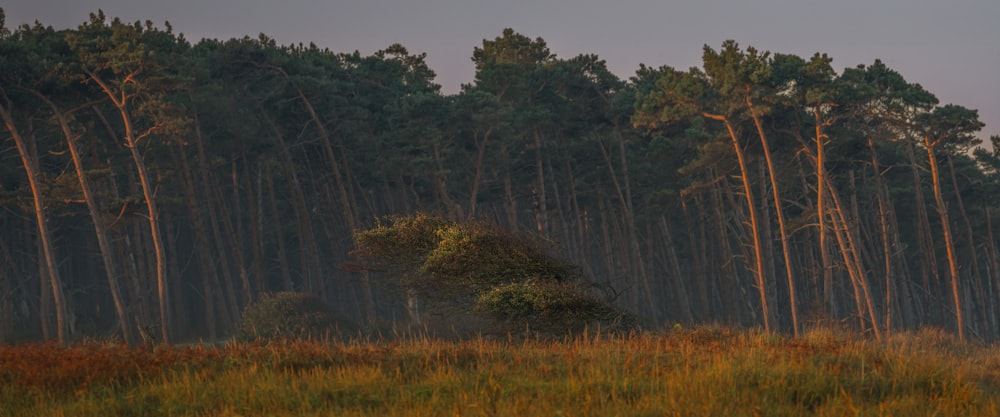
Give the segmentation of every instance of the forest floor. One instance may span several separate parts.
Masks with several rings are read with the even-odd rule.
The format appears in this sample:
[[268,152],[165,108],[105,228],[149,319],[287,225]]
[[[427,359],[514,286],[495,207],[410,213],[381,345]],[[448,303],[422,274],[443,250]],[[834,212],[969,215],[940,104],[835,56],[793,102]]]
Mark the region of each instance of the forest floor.
[[493,340],[482,338],[457,342],[418,338],[400,341],[302,342],[175,347],[132,347],[107,343],[87,343],[65,348],[50,344],[0,346],[0,416],[634,416],[1000,416],[1000,347],[964,344],[942,331],[930,330],[894,335],[880,342],[829,330],[813,330],[798,338],[753,331],[706,327],[627,336],[583,335],[562,340]]

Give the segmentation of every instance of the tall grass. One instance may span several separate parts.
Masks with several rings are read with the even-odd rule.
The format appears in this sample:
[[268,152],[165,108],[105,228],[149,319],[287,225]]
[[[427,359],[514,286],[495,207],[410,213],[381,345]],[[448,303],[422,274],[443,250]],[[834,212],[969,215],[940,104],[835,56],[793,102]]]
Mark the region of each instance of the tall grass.
[[994,347],[963,345],[942,332],[930,331],[897,335],[881,343],[826,330],[814,331],[797,340],[766,333],[718,328],[700,328],[667,333],[626,336],[580,336],[560,341],[479,339],[453,342],[422,338],[391,342],[360,342],[329,344],[306,342],[265,345],[236,345],[219,348],[130,348],[114,345],[82,345],[66,349],[52,345],[0,346],[0,416],[549,416],[923,416],[1000,416],[1000,351]]

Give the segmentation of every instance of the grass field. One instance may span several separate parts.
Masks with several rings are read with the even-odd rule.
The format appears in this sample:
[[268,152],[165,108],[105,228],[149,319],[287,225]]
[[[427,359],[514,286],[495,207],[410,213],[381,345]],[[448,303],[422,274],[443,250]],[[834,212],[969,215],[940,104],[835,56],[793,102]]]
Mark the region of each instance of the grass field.
[[220,347],[131,348],[113,344],[92,343],[63,348],[47,344],[0,347],[0,416],[803,416],[1000,416],[1000,348],[963,345],[944,332],[930,330],[896,335],[881,343],[827,330],[815,330],[796,340],[778,335],[713,327],[626,336],[581,336],[560,341],[481,339],[453,342],[419,338],[388,342],[318,343],[308,342]]

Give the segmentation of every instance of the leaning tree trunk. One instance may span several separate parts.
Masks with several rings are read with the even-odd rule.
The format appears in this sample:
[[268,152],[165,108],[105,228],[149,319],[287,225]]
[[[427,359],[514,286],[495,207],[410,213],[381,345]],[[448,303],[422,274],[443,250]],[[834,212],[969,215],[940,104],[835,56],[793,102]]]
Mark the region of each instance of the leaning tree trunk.
[[941,220],[941,225],[948,262],[949,274],[953,299],[956,324],[959,338],[963,343],[966,339],[965,326],[957,262],[951,230],[948,209],[943,197],[940,180],[939,167],[935,153],[935,142],[925,135],[924,143],[928,156],[928,161],[931,174],[933,191],[937,210]]
[[856,292],[855,297],[857,304],[859,320],[864,320],[866,309],[876,340],[882,340],[882,333],[878,321],[878,316],[875,310],[873,299],[863,263],[855,227],[845,213],[845,209],[831,181],[827,177],[827,186],[832,205],[831,210],[832,224],[848,271],[852,278],[852,282],[859,287],[860,293]]
[[878,206],[878,214],[881,237],[885,283],[885,315],[884,323],[886,336],[890,335],[892,330],[893,296],[893,260],[894,256],[891,249],[893,243],[891,235],[889,220],[889,200],[882,179],[882,175],[873,140],[869,136],[868,143],[873,173],[876,188],[875,192]]
[[67,311],[62,291],[62,285],[47,220],[47,215],[40,187],[41,176],[38,166],[38,162],[31,154],[27,144],[14,123],[9,99],[6,106],[0,106],[0,115],[13,139],[25,170],[32,196],[35,217],[45,263],[55,305],[57,325],[57,338],[60,345],[64,345],[68,343]]
[[927,318],[939,318],[932,316],[933,312],[940,311],[939,299],[941,294],[938,276],[937,256],[934,248],[929,219],[926,209],[926,204],[918,166],[912,143],[906,142],[904,146],[910,164],[910,168],[914,183],[914,191],[916,215],[917,238],[919,245],[921,265],[924,299],[924,303],[927,307]]
[[469,219],[473,219],[476,217],[478,194],[481,181],[485,167],[485,159],[487,146],[493,131],[492,127],[483,132],[482,141],[476,140],[475,143],[477,149],[476,168],[471,187],[470,200]]
[[[621,158],[622,167],[625,177],[620,181],[609,150],[605,147],[601,138],[597,138],[599,147],[609,172],[609,176],[622,210],[622,221],[625,227],[624,238],[628,247],[627,254],[629,258],[632,273],[637,274],[644,292],[645,302],[650,306],[651,319],[654,323],[659,321],[658,313],[652,298],[652,291],[649,277],[647,273],[638,240],[634,213],[632,207],[631,192],[628,184],[627,163],[624,158]],[[689,309],[683,309],[686,319],[691,320]],[[619,150],[623,151],[622,140],[619,133]],[[683,279],[678,270],[673,279]]]
[[765,331],[769,332],[773,330],[772,321],[772,315],[768,298],[762,247],[756,204],[753,197],[753,192],[749,180],[749,174],[743,152],[736,134],[729,120],[725,116],[710,114],[703,114],[703,116],[713,120],[722,121],[725,125],[734,148],[740,168],[741,179],[749,213],[751,232],[753,240],[754,262],[758,288],[760,299]]
[[746,103],[755,125],[761,142],[771,184],[776,216],[777,217],[788,286],[790,307],[794,336],[798,337],[800,329],[798,314],[798,306],[793,265],[791,260],[788,236],[776,173],[769,145],[760,118],[755,111],[750,96],[748,87],[746,97]]
[[826,189],[824,185],[826,180],[824,142],[826,138],[822,131],[820,112],[816,110],[815,114],[816,126],[816,150],[817,194],[817,203],[816,207],[820,256],[824,302],[827,307],[827,313],[832,317],[836,317],[835,305],[833,295],[833,282],[831,262],[827,245],[826,210]]
[[536,210],[535,208],[536,228],[539,234],[549,237],[548,214],[547,190],[544,172],[542,142],[541,134],[536,127],[533,132],[533,136],[535,147],[536,182],[535,186]]
[[281,131],[262,108],[259,113],[261,118],[266,122],[271,129],[278,147],[282,165],[288,177],[289,185],[289,190],[292,194],[290,201],[295,212],[297,230],[301,258],[301,267],[305,272],[303,280],[303,286],[310,285],[312,278],[322,275],[322,267],[319,262],[320,255],[314,232],[314,228],[305,197],[305,193],[299,179],[295,164],[290,151]]
[[[986,307],[985,289],[983,286],[983,280],[980,268],[972,225],[965,207],[963,199],[958,185],[956,172],[954,167],[953,158],[947,154],[947,162],[950,172],[951,180],[959,215],[961,217],[965,230],[972,271],[973,284],[975,289],[976,298],[981,311],[985,311]],[[985,314],[981,315],[985,318]]]
[[160,324],[162,343],[171,344],[170,325],[170,315],[167,285],[166,260],[165,248],[159,225],[159,211],[156,204],[154,192],[144,160],[138,149],[138,141],[144,137],[139,136],[135,130],[130,112],[129,96],[124,93],[118,94],[99,76],[95,72],[87,70],[88,77],[94,81],[109,98],[119,112],[123,123],[125,144],[135,165],[146,204],[152,242],[156,259],[157,290],[159,302]]
[[37,91],[32,91],[33,94],[48,105],[52,111],[62,131],[76,171],[81,191],[83,195],[93,224],[115,309],[120,325],[122,336],[127,343],[134,343],[132,329],[118,281],[117,269],[112,258],[112,247],[100,211],[84,169],[82,160],[76,143],[79,136],[72,133],[67,118],[68,114],[61,111],[56,104]]
[[[998,259],[992,224],[990,205],[985,205],[986,230],[987,236],[986,247],[991,278],[989,284],[991,288],[990,293],[992,301],[1000,300],[1000,259]],[[996,328],[996,324],[1000,321],[998,317],[998,306],[994,304],[987,309],[990,325]]]

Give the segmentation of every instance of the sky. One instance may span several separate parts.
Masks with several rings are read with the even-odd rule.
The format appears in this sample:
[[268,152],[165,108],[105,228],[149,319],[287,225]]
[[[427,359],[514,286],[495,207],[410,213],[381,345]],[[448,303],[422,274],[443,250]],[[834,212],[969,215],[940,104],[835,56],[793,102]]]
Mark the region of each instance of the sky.
[[881,60],[893,69],[936,95],[943,104],[952,103],[979,110],[980,119],[987,124],[979,136],[1000,135],[1000,1],[994,0],[614,0],[123,0],[3,0],[0,5],[6,12],[8,28],[36,21],[57,28],[75,28],[99,9],[124,21],[150,20],[161,27],[166,20],[192,43],[204,38],[225,39],[265,33],[283,44],[312,43],[336,52],[360,52],[366,55],[398,42],[412,53],[424,53],[446,95],[473,81],[472,52],[483,40],[497,38],[505,27],[532,38],[543,38],[556,56],[568,59],[580,54],[597,54],[621,78],[631,77],[642,63],[652,67],[667,65],[683,69],[699,65],[704,44],[718,49],[726,39],[767,51],[810,57],[815,52],[828,53],[836,70]]

